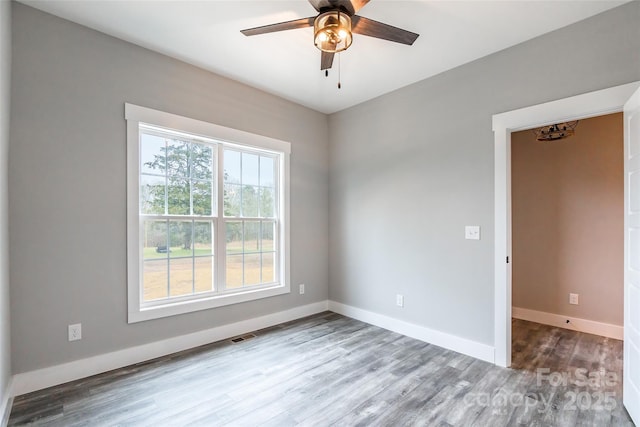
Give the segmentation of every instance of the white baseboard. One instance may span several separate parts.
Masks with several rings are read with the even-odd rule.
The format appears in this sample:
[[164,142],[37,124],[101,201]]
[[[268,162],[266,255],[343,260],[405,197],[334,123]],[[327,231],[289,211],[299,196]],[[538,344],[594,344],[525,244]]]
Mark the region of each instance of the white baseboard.
[[184,350],[207,344],[300,318],[328,310],[327,300],[263,316],[171,338],[66,363],[28,372],[16,374],[13,378],[12,396],[16,396],[116,369]]
[[9,381],[0,402],[0,427],[4,427],[7,426],[10,414],[13,401],[13,394],[12,390],[13,382],[13,376]]
[[[578,318],[517,307],[512,307],[512,317],[523,320],[544,324],[587,333],[603,336],[620,340],[623,340],[623,327],[616,325],[604,323]],[[566,322],[569,319],[570,323]]]
[[489,345],[456,336],[376,313],[333,301],[329,301],[329,310],[382,328],[408,336],[425,342],[495,364],[495,354],[494,347]]

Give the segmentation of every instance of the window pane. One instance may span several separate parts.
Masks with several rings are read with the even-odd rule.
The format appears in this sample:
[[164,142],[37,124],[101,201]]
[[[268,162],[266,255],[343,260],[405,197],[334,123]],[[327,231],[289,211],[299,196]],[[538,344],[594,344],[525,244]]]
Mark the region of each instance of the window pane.
[[165,178],[156,176],[144,175],[140,175],[140,212],[143,214],[165,214]]
[[275,224],[276,222],[268,221],[262,221],[262,235],[261,250],[264,252],[273,251],[274,249]]
[[259,156],[254,154],[246,153],[242,153],[242,182],[243,186],[250,185],[255,186],[259,186]]
[[165,150],[165,139],[157,136],[142,133],[141,136],[140,157],[141,169],[141,173],[147,173],[165,176],[166,161]]
[[224,216],[240,216],[241,196],[241,186],[236,184],[224,184]]
[[262,283],[268,283],[275,282],[275,253],[262,253]]
[[275,213],[274,209],[275,205],[274,194],[274,189],[261,187],[260,190],[260,217],[267,217],[271,218],[275,217]]
[[207,222],[201,221],[196,221],[194,224],[194,256],[213,255],[213,242],[212,238],[213,234],[213,223],[208,221]]
[[241,184],[241,170],[240,161],[241,157],[239,152],[231,150],[224,150],[224,177],[225,183],[230,183]]
[[234,288],[242,287],[243,279],[243,255],[231,255],[226,257],[226,289]]
[[169,221],[169,244],[170,250],[169,254],[171,258],[180,257],[191,257],[193,254],[193,246],[192,242],[193,236],[193,226],[191,221]]
[[274,158],[260,156],[260,181],[259,185],[265,187],[274,187],[275,185],[274,162]]
[[244,253],[253,252],[260,252],[260,222],[256,221],[246,221],[244,224]]
[[191,177],[195,179],[211,181],[213,176],[213,151],[211,147],[202,144],[192,143],[191,146]]
[[257,217],[258,215],[259,187],[256,187],[247,185],[243,185],[242,190],[242,217]]
[[244,256],[244,285],[255,285],[260,283],[261,265],[261,254],[249,254]]
[[190,188],[189,181],[185,179],[173,177],[168,177],[168,214],[173,215],[190,215]]
[[143,259],[150,259],[167,258],[167,221],[162,220],[158,221],[149,220],[145,220],[143,224],[143,237],[142,235],[143,243]]
[[194,269],[195,275],[194,280],[195,292],[202,292],[211,291],[215,288],[213,287],[214,269],[214,257],[199,257],[194,259]]
[[180,258],[178,259],[171,259],[169,262],[169,271],[170,297],[188,295],[193,294],[193,258]]
[[243,252],[243,226],[242,222],[238,221],[228,221],[226,224],[226,250],[227,254],[235,254]]
[[210,181],[194,181],[192,185],[193,215],[212,215],[212,194],[213,196],[212,186]]
[[168,275],[168,259],[161,259],[159,260],[143,261],[143,301],[150,301],[168,297],[168,285],[167,281]]
[[167,141],[167,170],[169,175],[173,175],[179,177],[187,178],[190,176],[189,171],[189,148],[190,144],[187,142],[173,139]]

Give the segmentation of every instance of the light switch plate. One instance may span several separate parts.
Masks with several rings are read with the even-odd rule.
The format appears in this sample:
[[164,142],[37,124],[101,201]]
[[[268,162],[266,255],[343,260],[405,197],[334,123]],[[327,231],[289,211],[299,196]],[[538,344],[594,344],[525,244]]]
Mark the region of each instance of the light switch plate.
[[474,240],[480,240],[480,226],[465,226],[465,239]]

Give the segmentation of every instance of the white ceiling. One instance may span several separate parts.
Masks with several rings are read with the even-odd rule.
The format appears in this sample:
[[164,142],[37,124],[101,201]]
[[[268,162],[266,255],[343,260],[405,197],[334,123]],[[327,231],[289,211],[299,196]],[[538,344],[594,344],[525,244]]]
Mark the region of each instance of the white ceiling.
[[[242,29],[316,15],[314,8],[305,0],[162,1],[158,0],[129,1],[123,0],[19,0],[25,4],[190,63],[325,113],[338,111],[516,44],[623,4],[629,0],[530,1],[372,0],[357,14],[421,34],[412,47],[355,34],[352,46],[336,58],[328,79],[320,69],[320,53],[313,44],[311,28],[247,37],[239,33]],[[339,62],[340,63],[342,88],[337,88]],[[539,63],[539,58],[531,58],[532,67]]]

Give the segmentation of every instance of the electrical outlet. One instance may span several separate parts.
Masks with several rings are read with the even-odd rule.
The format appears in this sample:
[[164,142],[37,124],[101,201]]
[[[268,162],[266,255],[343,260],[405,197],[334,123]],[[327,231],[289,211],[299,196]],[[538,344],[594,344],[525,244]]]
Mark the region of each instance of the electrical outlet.
[[400,307],[403,307],[404,305],[404,299],[403,295],[399,294],[397,294],[396,297],[396,305]]
[[569,304],[576,305],[580,304],[579,303],[579,294],[571,293],[569,295]]
[[81,324],[74,324],[68,326],[68,339],[69,341],[73,341],[80,340],[82,337]]
[[299,294],[305,294],[305,284],[299,284]]

